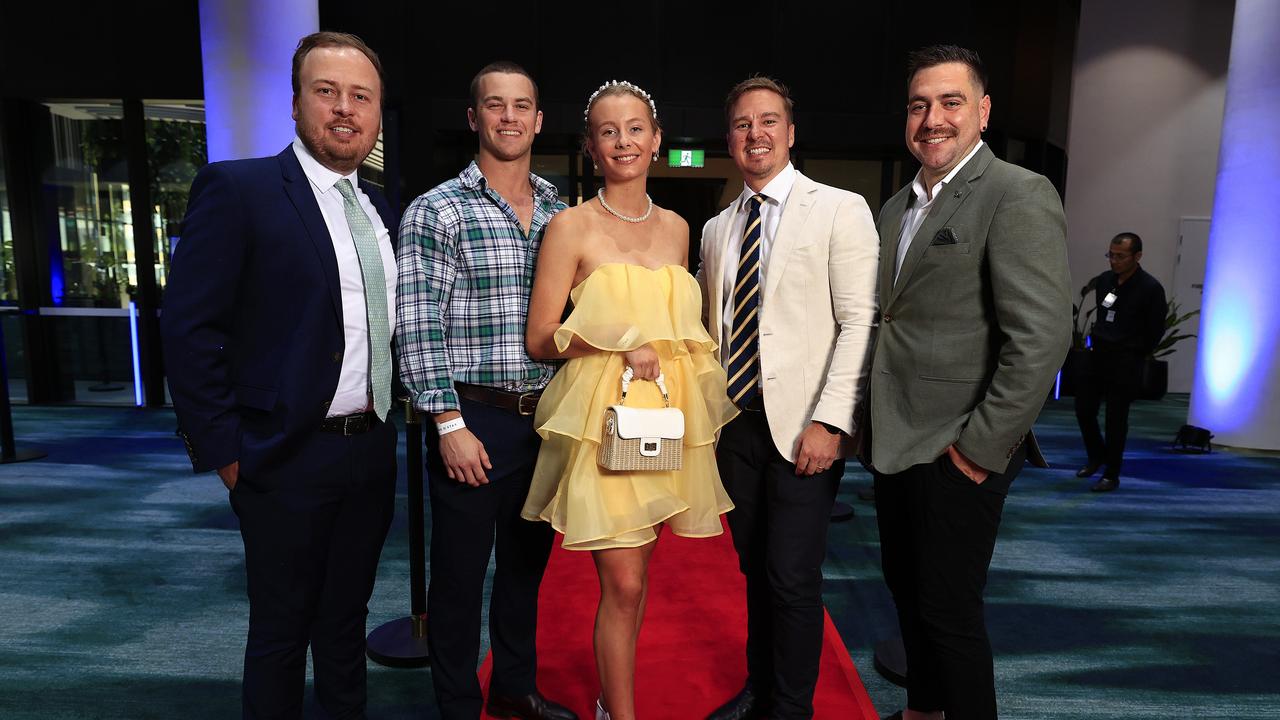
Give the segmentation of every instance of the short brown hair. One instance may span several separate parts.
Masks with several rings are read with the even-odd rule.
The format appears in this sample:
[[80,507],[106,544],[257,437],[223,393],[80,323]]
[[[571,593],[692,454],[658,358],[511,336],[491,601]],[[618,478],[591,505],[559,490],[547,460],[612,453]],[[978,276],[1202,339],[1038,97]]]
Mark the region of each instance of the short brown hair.
[[748,92],[755,90],[767,90],[775,93],[783,99],[789,125],[794,123],[793,101],[786,86],[777,80],[761,75],[756,75],[743,80],[732,88],[726,98],[725,105],[725,117],[727,125],[733,122],[732,114],[734,106],[741,96]]
[[539,90],[536,82],[530,74],[520,65],[511,61],[502,60],[489,63],[477,72],[471,81],[469,90],[470,98],[469,109],[475,110],[479,103],[478,95],[481,78],[488,74],[495,73],[501,73],[521,75],[528,79],[533,89],[533,98],[535,110],[539,107]]
[[907,59],[907,79],[908,91],[915,74],[921,70],[947,63],[960,63],[967,66],[982,95],[987,94],[988,78],[985,68],[977,51],[954,45],[935,45],[917,49],[909,53]]
[[322,47],[349,47],[358,50],[367,57],[377,72],[380,84],[379,93],[380,102],[384,98],[385,80],[382,65],[378,56],[362,39],[355,35],[341,32],[321,31],[303,37],[299,42],[292,59],[292,91],[296,98],[300,93],[300,71],[304,60],[312,50]]

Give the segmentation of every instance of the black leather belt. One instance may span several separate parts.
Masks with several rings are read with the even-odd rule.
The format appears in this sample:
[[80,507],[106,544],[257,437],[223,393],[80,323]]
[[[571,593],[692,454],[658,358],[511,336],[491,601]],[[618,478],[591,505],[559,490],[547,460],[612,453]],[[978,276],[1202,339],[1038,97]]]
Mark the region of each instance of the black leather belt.
[[763,397],[763,393],[757,393],[755,397],[745,406],[741,407],[742,410],[749,412],[763,412],[765,409]]
[[501,409],[521,415],[532,415],[536,410],[542,391],[514,392],[486,386],[464,383],[455,383],[456,389],[460,397],[482,404]]
[[325,417],[320,424],[320,431],[337,433],[347,436],[364,433],[374,428],[379,421],[376,414],[370,410],[366,412],[342,416]]

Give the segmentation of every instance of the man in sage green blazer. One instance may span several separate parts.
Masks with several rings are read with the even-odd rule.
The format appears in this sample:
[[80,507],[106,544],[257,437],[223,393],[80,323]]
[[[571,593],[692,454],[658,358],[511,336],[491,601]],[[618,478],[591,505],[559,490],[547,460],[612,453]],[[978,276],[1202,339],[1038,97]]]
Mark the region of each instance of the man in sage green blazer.
[[991,112],[984,71],[976,52],[952,46],[938,46],[914,52],[908,64],[907,146],[923,166],[913,182],[891,198],[880,213],[881,263],[879,286],[882,314],[870,378],[871,449],[884,575],[896,602],[908,663],[908,718],[996,718],[992,654],[983,617],[983,592],[1006,493],[1035,443],[1025,442],[1070,343],[1071,309],[1062,205],[1048,179],[997,159],[980,138]]

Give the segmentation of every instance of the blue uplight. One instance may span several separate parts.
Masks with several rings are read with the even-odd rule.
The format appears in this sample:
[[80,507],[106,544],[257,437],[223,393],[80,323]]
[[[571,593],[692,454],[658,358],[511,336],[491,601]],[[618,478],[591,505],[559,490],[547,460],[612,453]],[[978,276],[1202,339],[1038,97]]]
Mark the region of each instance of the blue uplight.
[[129,316],[132,357],[132,365],[135,400],[135,405],[141,408],[144,404],[140,367],[140,359],[137,320],[137,309],[134,301],[129,301]]
[[1220,307],[1214,314],[1214,322],[1204,324],[1204,355],[1203,359],[1206,388],[1214,405],[1229,405],[1239,392],[1250,367],[1250,358],[1256,350],[1258,335],[1256,328],[1251,327],[1251,315],[1246,309],[1239,307],[1241,298],[1224,293],[1218,299],[1220,305],[1237,305],[1235,308]]

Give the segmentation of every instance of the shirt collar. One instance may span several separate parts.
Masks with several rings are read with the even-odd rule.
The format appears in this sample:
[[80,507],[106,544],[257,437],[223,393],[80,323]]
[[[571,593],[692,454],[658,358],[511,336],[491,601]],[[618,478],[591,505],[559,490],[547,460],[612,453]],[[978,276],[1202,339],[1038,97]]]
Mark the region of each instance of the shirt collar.
[[[473,160],[459,175],[460,184],[465,188],[475,191],[483,191],[487,186],[487,180],[478,166],[477,162]],[[530,183],[533,188],[534,195],[547,202],[556,203],[559,199],[559,190],[555,185],[531,172],[529,176]]]
[[358,184],[358,171],[343,175],[326,167],[313,157],[299,137],[295,136],[292,146],[304,173],[315,188],[323,194],[328,192],[340,180],[344,178],[349,179],[355,188]]
[[[798,174],[792,163],[788,162],[784,169],[767,184],[758,194],[765,196],[767,201],[774,203],[779,207],[784,206],[794,186]],[[744,189],[739,199],[739,210],[746,209],[748,200],[756,193],[744,183]]]
[[921,173],[918,171],[911,185],[915,196],[912,207],[922,207],[929,204],[938,197],[940,189],[945,185],[951,182],[960,171],[974,156],[983,147],[984,143],[981,138],[971,151],[943,178],[931,188],[931,196],[926,194],[921,178]]

